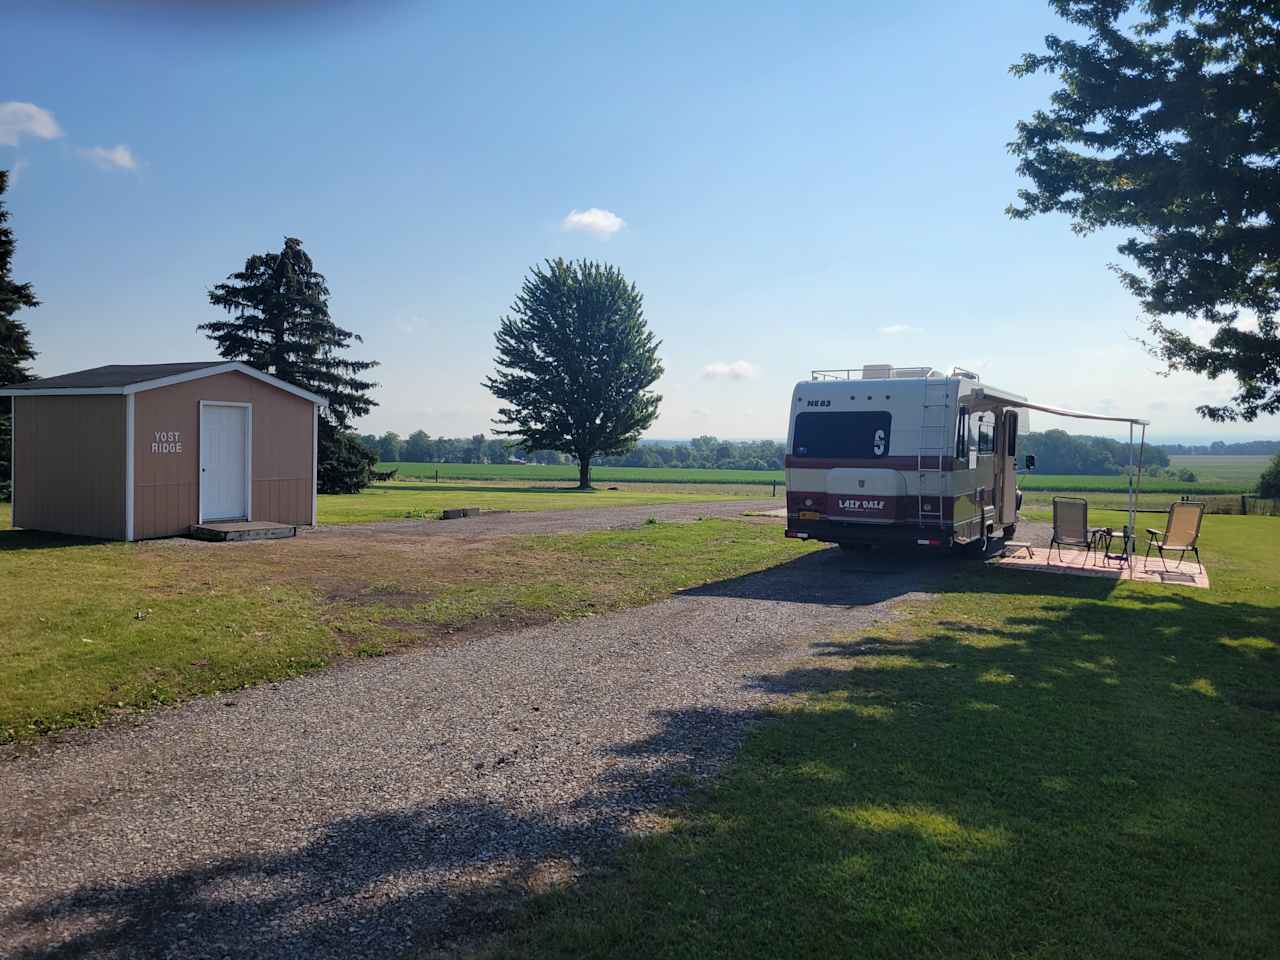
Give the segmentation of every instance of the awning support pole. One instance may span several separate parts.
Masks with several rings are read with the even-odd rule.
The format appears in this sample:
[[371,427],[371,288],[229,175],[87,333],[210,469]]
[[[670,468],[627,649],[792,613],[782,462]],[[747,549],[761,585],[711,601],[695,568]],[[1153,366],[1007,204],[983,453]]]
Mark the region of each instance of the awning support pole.
[[1131,552],[1129,567],[1130,567],[1130,579],[1134,578],[1134,562],[1136,558],[1136,501],[1140,491],[1141,476],[1145,450],[1145,438],[1146,424],[1141,425],[1137,469],[1134,484],[1134,494],[1131,502],[1129,523],[1131,536],[1130,546]]

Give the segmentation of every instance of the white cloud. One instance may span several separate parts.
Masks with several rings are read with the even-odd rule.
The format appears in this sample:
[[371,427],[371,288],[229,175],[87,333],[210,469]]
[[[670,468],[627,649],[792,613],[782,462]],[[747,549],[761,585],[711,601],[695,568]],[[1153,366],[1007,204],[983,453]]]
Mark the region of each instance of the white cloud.
[[11,101],[0,103],[0,145],[15,146],[23,136],[48,140],[63,136],[63,132],[52,113],[31,103]]
[[137,160],[128,146],[120,144],[113,147],[101,147],[83,148],[79,151],[81,155],[103,169],[137,170]]
[[30,165],[28,161],[24,159],[20,159],[15,161],[9,171],[9,187],[15,187],[18,183],[21,175]]
[[706,365],[701,372],[704,379],[729,379],[736,380],[753,379],[759,375],[759,368],[745,360],[739,360],[731,363],[717,362]]
[[883,335],[893,336],[922,332],[917,328],[906,324],[899,323],[889,325],[879,328],[879,332]]
[[603,237],[611,236],[625,227],[625,221],[614,213],[608,210],[593,207],[583,211],[573,210],[562,219],[561,228],[567,231],[584,231]]

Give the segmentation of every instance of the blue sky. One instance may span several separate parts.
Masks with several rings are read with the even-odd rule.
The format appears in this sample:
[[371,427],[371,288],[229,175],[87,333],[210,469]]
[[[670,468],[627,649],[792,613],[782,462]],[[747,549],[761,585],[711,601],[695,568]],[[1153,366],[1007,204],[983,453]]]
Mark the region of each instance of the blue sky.
[[[0,66],[0,102],[35,105],[0,113],[0,166],[19,171],[7,197],[19,243],[14,273],[33,282],[44,305],[28,314],[45,375],[105,363],[202,359],[214,353],[195,325],[216,316],[205,291],[257,251],[278,250],[285,235],[299,236],[330,284],[334,319],[365,336],[359,355],[380,361],[378,407],[361,428],[454,435],[486,430],[496,405],[480,382],[492,368],[493,332],[530,265],[551,256],[603,258],[619,266],[645,293],[648,322],[664,341],[663,407],[651,436],[783,437],[790,387],[812,368],[877,362],[970,366],[991,382],[1053,404],[1150,417],[1155,439],[1278,436],[1277,418],[1218,429],[1199,420],[1193,406],[1229,395],[1231,382],[1156,376],[1157,365],[1132,339],[1143,332],[1136,305],[1107,270],[1120,236],[1075,237],[1062,217],[1015,224],[1002,213],[1019,184],[1006,148],[1018,120],[1046,101],[1052,82],[1010,78],[1007,65],[1063,26],[1042,2],[809,4],[802,11],[739,2],[714,5],[545,4],[504,10],[463,3],[310,4],[297,0],[263,12],[253,6],[148,3],[44,4],[6,13],[6,59]],[[1034,428],[1081,426],[1038,417]]]

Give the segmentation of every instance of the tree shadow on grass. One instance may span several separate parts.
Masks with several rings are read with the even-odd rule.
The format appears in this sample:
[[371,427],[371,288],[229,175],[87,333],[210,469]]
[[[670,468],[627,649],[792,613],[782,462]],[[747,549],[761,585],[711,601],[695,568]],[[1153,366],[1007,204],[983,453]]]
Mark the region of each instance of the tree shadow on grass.
[[0,530],[0,552],[52,549],[62,549],[71,547],[100,545],[112,542],[106,540],[21,529]]
[[[10,940],[3,956],[23,960],[64,958],[209,957],[313,958],[394,957],[491,931],[521,898],[576,879],[607,861],[608,853],[633,836],[636,822],[666,810],[693,785],[723,767],[757,716],[755,711],[702,710],[670,715],[661,741],[616,746],[616,756],[637,761],[610,766],[586,793],[543,806],[483,796],[430,802],[394,811],[335,819],[303,844],[265,842],[266,851],[226,857],[183,869],[157,869],[151,878],[82,885],[68,892],[35,899],[22,909],[0,910],[0,941]],[[135,847],[126,852],[129,863],[164,862],[162,849],[146,855]]]
[[1045,595],[1098,600],[1109,598],[1121,581],[1103,578],[1015,571],[987,565],[977,553],[898,551],[877,551],[869,555],[845,554],[835,548],[814,551],[762,571],[683,590],[680,595],[769,600],[837,606],[859,606],[913,593],[964,592],[1007,594]]
[[[1039,610],[977,625],[942,618],[905,639],[879,629],[819,644],[811,659],[749,681],[760,692],[789,697],[777,711],[692,708],[668,711],[655,735],[611,746],[620,763],[587,794],[549,812],[495,802],[447,800],[387,813],[336,820],[303,845],[160,873],[150,881],[86,887],[44,900],[4,921],[28,930],[69,922],[79,932],[59,945],[13,952],[14,957],[396,956],[401,950],[563,956],[1001,955],[1034,952],[1087,956],[1261,955],[1273,940],[1280,827],[1261,800],[1280,778],[1272,714],[1257,702],[1277,690],[1275,609],[1243,602],[1220,604],[1184,592],[1134,594],[1119,605],[1107,601],[1114,584],[1057,578],[937,565],[923,582],[939,592],[1040,595]],[[759,574],[697,588],[688,595],[778,599],[851,607],[922,588],[919,569],[873,576],[828,550]],[[612,868],[526,900],[512,916],[513,892],[535,886],[540,869],[583,852]],[[602,853],[626,840],[635,815],[670,815],[674,828],[628,845],[615,860]],[[681,803],[676,789],[716,772],[750,730],[747,748],[714,788]]]
[[[675,830],[634,844],[619,873],[540,899],[478,953],[483,956],[992,956],[1036,953],[1069,956],[1265,955],[1275,943],[1280,827],[1264,800],[1280,777],[1273,718],[1280,688],[1280,625],[1275,608],[1245,602],[1215,603],[1193,593],[1140,593],[1111,604],[1109,584],[1081,578],[1045,600],[1037,611],[980,624],[941,619],[905,637],[880,631],[819,644],[813,659],[751,681],[761,691],[786,697],[717,786],[682,810]],[[675,711],[649,740],[618,746],[619,753],[664,755],[682,748],[701,711]],[[766,574],[701,588],[717,596],[775,597],[779,585]],[[1032,593],[1003,572],[982,582],[983,592]],[[825,568],[814,554],[788,565],[818,592],[812,573]],[[973,583],[945,580],[940,589],[976,594]]]

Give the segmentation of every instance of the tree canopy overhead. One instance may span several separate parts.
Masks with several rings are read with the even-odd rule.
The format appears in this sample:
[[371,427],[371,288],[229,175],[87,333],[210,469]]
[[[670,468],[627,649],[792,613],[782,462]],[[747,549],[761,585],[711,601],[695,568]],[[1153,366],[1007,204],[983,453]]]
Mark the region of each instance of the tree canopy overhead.
[[376,384],[359,377],[378,363],[351,359],[341,354],[354,342],[362,342],[361,336],[338,326],[330,317],[328,306],[329,291],[324,276],[316,271],[300,240],[289,237],[280,253],[262,253],[249,257],[243,268],[209,290],[209,301],[229,313],[229,319],[202,324],[198,327],[217,343],[221,357],[239,360],[326,398],[330,417],[339,428],[347,428],[352,418],[365,415],[376,403],[368,394]]
[[[1112,266],[1143,307],[1152,336],[1148,348],[1172,370],[1190,370],[1211,377],[1234,375],[1239,387],[1229,403],[1196,408],[1211,420],[1251,419],[1280,411],[1280,344],[1275,317],[1280,306],[1280,5],[1252,0],[1050,0],[1054,10],[1088,34],[1082,41],[1048,36],[1044,53],[1029,53],[1010,69],[1017,76],[1051,72],[1062,80],[1048,107],[1020,124],[1010,150],[1019,157],[1018,172],[1033,182],[1007,210],[1016,219],[1054,211],[1069,215],[1077,233],[1115,227],[1135,232],[1118,248],[1136,267]],[[1207,345],[1171,323],[1178,316],[1205,320],[1216,328]]]
[[523,448],[560,451],[578,458],[581,488],[589,488],[591,459],[598,454],[624,454],[655,419],[661,397],[648,389],[664,372],[656,352],[659,346],[644,319],[641,294],[615,267],[590,261],[567,262],[559,257],[533,269],[496,334],[497,370],[484,384],[506,405],[499,408],[496,433],[513,437]]

